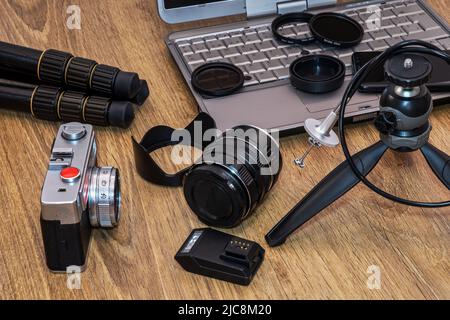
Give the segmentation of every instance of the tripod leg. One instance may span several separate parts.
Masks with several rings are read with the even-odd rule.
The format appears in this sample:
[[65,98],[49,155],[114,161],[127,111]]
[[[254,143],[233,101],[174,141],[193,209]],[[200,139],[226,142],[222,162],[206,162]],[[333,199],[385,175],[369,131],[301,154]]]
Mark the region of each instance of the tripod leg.
[[[302,225],[354,187],[359,181],[346,160],[338,166],[329,174],[302,199],[265,237],[268,244],[272,247],[280,245],[284,243],[287,237]],[[388,147],[381,141],[352,156],[359,170],[365,175],[369,174],[384,154]]]
[[421,151],[433,171],[446,187],[450,190],[450,156],[446,154],[429,143],[426,143],[421,149]]

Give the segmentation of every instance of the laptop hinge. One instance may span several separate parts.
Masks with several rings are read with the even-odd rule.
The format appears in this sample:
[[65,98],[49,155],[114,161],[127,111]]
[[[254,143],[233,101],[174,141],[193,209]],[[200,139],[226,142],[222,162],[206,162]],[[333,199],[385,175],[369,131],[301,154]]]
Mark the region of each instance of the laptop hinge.
[[336,4],[338,0],[287,0],[246,0],[247,15],[249,18],[254,17],[277,14],[282,14],[292,12],[300,12],[304,11],[308,9],[331,5]]

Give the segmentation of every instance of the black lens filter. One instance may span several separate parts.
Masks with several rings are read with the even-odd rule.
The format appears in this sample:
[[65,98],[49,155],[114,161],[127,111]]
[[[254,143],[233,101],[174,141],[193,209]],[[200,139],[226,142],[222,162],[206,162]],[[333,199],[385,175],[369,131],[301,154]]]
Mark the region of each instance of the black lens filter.
[[364,35],[364,31],[361,25],[357,21],[346,15],[332,12],[323,12],[325,13],[320,13],[311,18],[309,26],[312,34],[318,41],[338,47],[345,48],[355,46],[361,42]]
[[244,75],[241,69],[234,65],[220,62],[214,62],[205,64],[197,68],[193,73],[191,83],[195,90],[204,96],[217,97],[225,96],[233,93],[241,89],[244,83]]
[[[290,13],[279,16],[272,21],[272,31],[275,39],[284,43],[296,45],[306,45],[316,40],[320,42],[342,48],[355,46],[361,42],[364,34],[362,26],[354,19],[346,15],[332,12],[326,12],[315,15],[307,13],[302,12],[298,13]],[[307,23],[309,27],[310,33],[305,33],[299,30],[294,26],[301,23]],[[285,29],[291,32],[289,35],[282,34]]]

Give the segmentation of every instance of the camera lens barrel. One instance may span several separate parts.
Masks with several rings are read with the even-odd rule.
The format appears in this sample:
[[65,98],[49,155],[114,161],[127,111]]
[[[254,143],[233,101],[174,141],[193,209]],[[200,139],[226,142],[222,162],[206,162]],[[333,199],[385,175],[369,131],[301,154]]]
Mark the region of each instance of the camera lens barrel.
[[89,198],[88,202],[90,223],[92,227],[107,228],[113,228],[119,223],[120,217],[121,194],[120,187],[120,178],[118,169],[110,167],[95,167],[92,169],[89,187]]
[[249,126],[238,126],[226,132],[207,147],[204,151],[202,161],[194,166],[187,174],[184,181],[184,194],[189,205],[202,222],[215,227],[232,228],[245,220],[261,202],[277,181],[282,162],[278,142],[264,130]]

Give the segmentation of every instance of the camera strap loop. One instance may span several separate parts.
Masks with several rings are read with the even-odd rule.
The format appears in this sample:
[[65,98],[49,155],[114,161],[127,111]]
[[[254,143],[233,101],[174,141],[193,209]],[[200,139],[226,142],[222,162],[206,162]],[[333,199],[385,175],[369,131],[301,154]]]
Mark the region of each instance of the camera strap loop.
[[[201,123],[201,131],[202,137],[207,130],[213,129],[217,129],[215,122],[207,113],[200,113],[185,129],[179,130],[163,125],[156,126],[152,128],[147,132],[139,143],[132,136],[136,167],[140,176],[149,182],[164,186],[171,186],[173,187],[182,186],[184,176],[191,167],[186,168],[174,174],[166,173],[157,163],[152,157],[151,153],[157,150],[169,146],[180,145],[186,145],[194,147],[203,151],[211,141],[198,141],[194,138],[194,134],[198,134],[195,130],[195,123]],[[182,139],[182,134],[178,135],[177,131],[190,134],[189,142]],[[180,137],[178,140],[174,140],[173,137]]]

